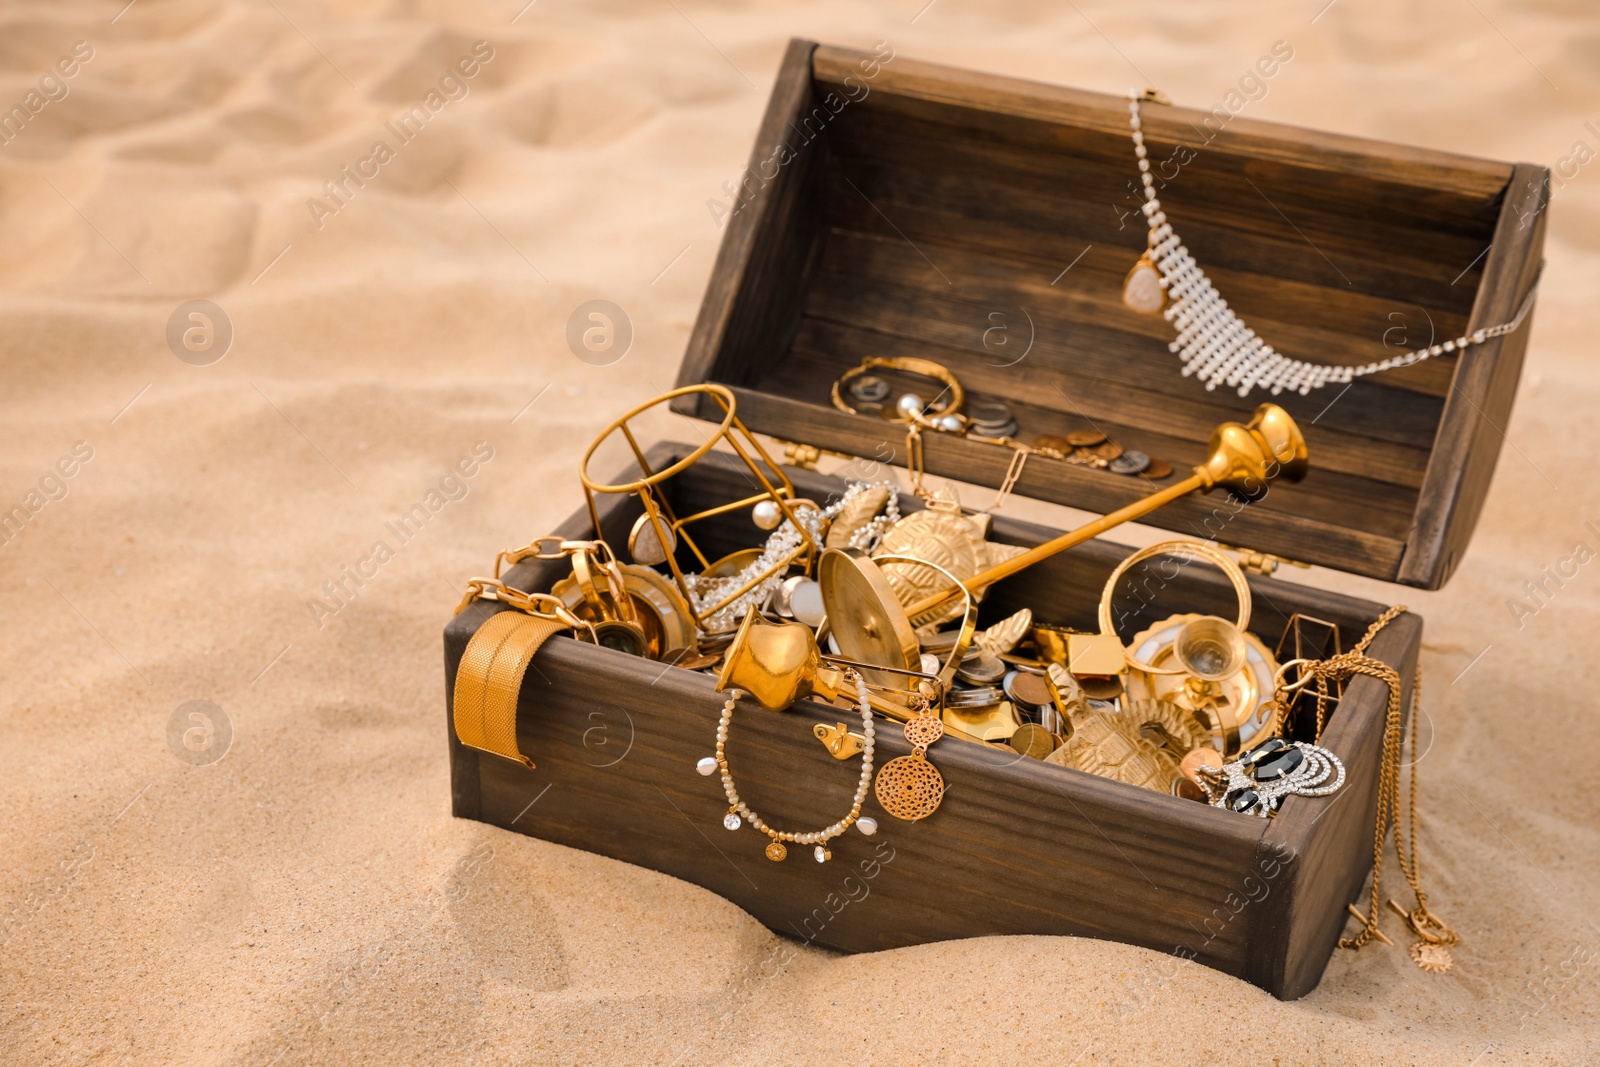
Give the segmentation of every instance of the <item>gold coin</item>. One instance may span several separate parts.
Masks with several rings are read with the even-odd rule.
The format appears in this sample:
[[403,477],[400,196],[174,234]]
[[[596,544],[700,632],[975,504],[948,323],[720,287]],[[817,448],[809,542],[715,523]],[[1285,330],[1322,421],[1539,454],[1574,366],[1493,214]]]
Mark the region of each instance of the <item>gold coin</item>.
[[1208,747],[1197,747],[1186,754],[1181,760],[1179,768],[1184,778],[1198,784],[1200,768],[1205,767],[1220,769],[1223,765],[1223,759],[1215,749]]
[[1123,452],[1122,445],[1108,440],[1095,446],[1090,450],[1095,457],[1107,461],[1118,458]]
[[1029,758],[1042,760],[1059,746],[1057,737],[1042,725],[1030,723],[1019,727],[1009,740],[1010,747],[1019,754]]
[[1144,477],[1154,480],[1162,480],[1171,476],[1174,468],[1169,462],[1159,458],[1151,457],[1148,466],[1142,473]]
[[1087,697],[1094,700],[1112,700],[1120,698],[1124,693],[1123,683],[1120,677],[1113,676],[1108,678],[1084,677],[1077,679]]
[[787,850],[785,845],[781,842],[774,840],[769,843],[765,850],[765,854],[768,859],[775,862],[781,861],[785,859],[787,855]]
[[945,786],[942,776],[932,764],[920,755],[907,755],[892,760],[879,771],[875,784],[875,793],[881,807],[890,815],[904,821],[916,821],[927,817],[937,810],[942,800]]
[[1103,432],[1091,429],[1082,429],[1069,432],[1066,436],[1066,440],[1074,447],[1093,447],[1106,442],[1107,438]]
[[1074,443],[1071,439],[1072,434],[1067,436],[1046,435],[1035,438],[1033,448],[1048,449],[1063,453],[1070,452]]
[[1046,682],[1042,675],[1025,672],[1019,672],[1012,682],[1010,693],[1013,699],[1033,707],[1044,707],[1051,706],[1053,702]]

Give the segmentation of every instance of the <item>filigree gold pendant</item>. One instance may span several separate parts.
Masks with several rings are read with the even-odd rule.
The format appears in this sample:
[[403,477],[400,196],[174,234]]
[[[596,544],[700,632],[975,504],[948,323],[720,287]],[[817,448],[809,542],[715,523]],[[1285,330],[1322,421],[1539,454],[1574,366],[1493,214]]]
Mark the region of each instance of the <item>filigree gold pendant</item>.
[[781,842],[774,840],[769,843],[765,850],[765,854],[768,859],[772,861],[777,862],[784,860],[787,855],[787,850],[785,845]]
[[888,814],[904,821],[918,821],[934,813],[942,801],[945,785],[942,774],[919,752],[893,759],[878,772],[874,790],[879,803]]

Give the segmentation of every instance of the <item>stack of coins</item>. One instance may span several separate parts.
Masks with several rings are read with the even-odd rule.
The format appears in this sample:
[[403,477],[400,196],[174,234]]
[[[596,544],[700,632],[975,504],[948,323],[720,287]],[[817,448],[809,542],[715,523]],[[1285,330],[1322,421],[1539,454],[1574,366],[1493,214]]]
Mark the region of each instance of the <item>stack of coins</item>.
[[1015,418],[1009,407],[996,401],[981,401],[970,404],[966,413],[970,423],[970,432],[983,437],[1001,438],[1014,436],[1018,430]]
[[997,686],[981,686],[979,687],[958,687],[951,689],[946,698],[946,706],[952,708],[975,709],[992,707],[1000,703],[1004,698],[1004,692]]

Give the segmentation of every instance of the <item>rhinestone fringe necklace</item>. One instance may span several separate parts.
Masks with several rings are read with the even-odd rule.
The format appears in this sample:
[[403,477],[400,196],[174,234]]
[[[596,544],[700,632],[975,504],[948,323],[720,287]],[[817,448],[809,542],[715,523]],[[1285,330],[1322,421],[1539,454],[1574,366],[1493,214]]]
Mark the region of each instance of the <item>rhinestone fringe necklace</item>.
[[1129,105],[1131,134],[1145,198],[1142,208],[1149,224],[1148,250],[1130,274],[1124,290],[1124,301],[1136,311],[1161,314],[1178,329],[1178,337],[1167,347],[1184,361],[1182,375],[1198,377],[1210,392],[1222,383],[1235,388],[1242,398],[1254,387],[1269,388],[1274,396],[1286,389],[1303,395],[1330,382],[1344,383],[1385,370],[1415,364],[1432,357],[1452,353],[1516,331],[1528,315],[1538,288],[1536,279],[1513,320],[1383,360],[1353,367],[1318,364],[1285,356],[1266,343],[1231,310],[1169,224],[1156,192],[1141,128],[1140,104],[1145,95],[1133,90]]

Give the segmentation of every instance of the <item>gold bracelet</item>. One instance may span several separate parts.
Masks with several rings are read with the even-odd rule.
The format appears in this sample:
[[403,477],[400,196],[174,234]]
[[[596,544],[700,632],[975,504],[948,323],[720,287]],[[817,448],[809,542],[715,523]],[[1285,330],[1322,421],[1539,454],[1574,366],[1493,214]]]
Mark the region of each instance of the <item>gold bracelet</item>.
[[532,770],[534,762],[520,751],[516,738],[517,703],[521,685],[534,654],[549,637],[569,628],[558,619],[504,611],[489,618],[470,639],[457,672],[454,689],[453,720],[457,735],[463,744],[519,762]]
[[[1252,600],[1247,580],[1238,565],[1222,552],[1205,543],[1175,540],[1151,545],[1132,554],[1114,569],[1104,587],[1098,609],[1100,632],[1116,637],[1113,620],[1112,603],[1117,583],[1133,565],[1155,556],[1165,554],[1198,556],[1217,566],[1229,580],[1238,600],[1239,612],[1235,625],[1240,633],[1246,632],[1252,609]],[[1137,659],[1129,649],[1123,653],[1129,666],[1149,674],[1164,674],[1181,673],[1182,669],[1156,668]]]
[[733,713],[742,691],[736,688],[729,690],[717,727],[715,755],[698,760],[697,771],[703,775],[719,774],[729,805],[722,823],[727,830],[737,831],[747,819],[753,827],[770,838],[764,854],[775,863],[784,860],[789,852],[785,842],[814,845],[814,858],[820,864],[832,858],[828,843],[854,826],[865,836],[876,834],[877,821],[861,815],[861,808],[872,779],[875,730],[867,687],[857,672],[850,670],[849,674],[858,694],[858,709],[862,718],[862,765],[850,812],[836,823],[817,831],[809,832],[780,831],[770,826],[739,795],[727,760],[725,747]]
[[[894,370],[930,378],[942,383],[946,389],[929,405],[933,410],[919,413],[924,419],[959,413],[964,401],[964,390],[953,373],[939,363],[929,360],[912,357],[868,357],[834,382],[831,393],[832,404],[838,409],[848,414],[857,415],[862,413],[844,400],[844,389],[849,383],[873,370]],[[912,422],[917,421],[904,413],[895,421]]]
[[533,656],[549,637],[568,629],[596,644],[602,643],[594,626],[569,612],[560,601],[546,594],[530,594],[506,585],[497,578],[478,578],[470,580],[467,592],[456,614],[478,599],[497,600],[517,610],[499,612],[484,622],[469,640],[457,670],[453,692],[452,717],[456,735],[463,744],[519,762],[531,769],[536,765],[519,750],[516,733],[517,705],[522,683]]

